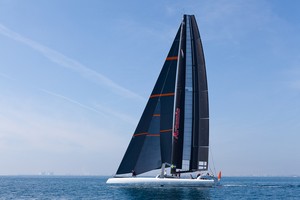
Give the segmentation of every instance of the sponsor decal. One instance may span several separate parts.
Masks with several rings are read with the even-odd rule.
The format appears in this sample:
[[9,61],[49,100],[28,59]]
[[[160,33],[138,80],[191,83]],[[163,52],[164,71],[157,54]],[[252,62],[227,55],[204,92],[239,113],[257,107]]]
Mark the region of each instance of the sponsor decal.
[[175,124],[174,128],[173,137],[177,140],[178,140],[179,132],[180,115],[180,109],[178,108],[176,108],[175,113]]

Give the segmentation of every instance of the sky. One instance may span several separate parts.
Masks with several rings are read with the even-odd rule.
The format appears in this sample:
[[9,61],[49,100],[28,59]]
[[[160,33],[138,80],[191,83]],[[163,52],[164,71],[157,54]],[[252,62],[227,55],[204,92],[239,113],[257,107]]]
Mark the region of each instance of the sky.
[[27,0],[0,0],[0,175],[32,175],[44,172],[52,172],[57,175],[111,175],[115,173],[128,145],[163,64],[184,14],[195,14],[203,44],[206,62],[209,92],[210,114],[210,162],[217,171],[222,170],[223,176],[283,176],[300,175],[300,100],[300,14],[298,10],[300,1],[260,0],[218,0],[214,1],[196,0],[137,1],[55,0],[49,1]]

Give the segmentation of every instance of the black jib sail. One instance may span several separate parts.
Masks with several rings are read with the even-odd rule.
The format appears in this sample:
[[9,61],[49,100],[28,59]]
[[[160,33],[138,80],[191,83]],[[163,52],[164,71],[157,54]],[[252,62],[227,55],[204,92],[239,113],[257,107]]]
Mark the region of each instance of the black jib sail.
[[164,64],[144,111],[116,174],[134,173],[139,174],[156,169],[160,169],[163,163],[172,166],[172,173],[177,173],[176,168],[182,172],[188,172],[202,170],[207,170],[208,162],[209,130],[208,94],[206,72],[202,44],[194,15],[184,15],[183,19]]

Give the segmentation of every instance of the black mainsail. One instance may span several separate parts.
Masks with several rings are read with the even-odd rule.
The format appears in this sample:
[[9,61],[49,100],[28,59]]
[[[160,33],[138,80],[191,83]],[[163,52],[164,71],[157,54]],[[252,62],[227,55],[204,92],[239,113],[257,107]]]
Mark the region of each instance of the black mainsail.
[[203,170],[207,170],[208,166],[209,126],[208,95],[207,81],[205,63],[202,45],[199,32],[194,15],[184,15],[183,19],[164,64],[153,90],[126,152],[117,171],[117,174],[122,174],[134,172],[138,174],[161,168],[162,164],[167,164],[172,167],[171,173],[177,173],[176,168],[183,172],[189,172]]

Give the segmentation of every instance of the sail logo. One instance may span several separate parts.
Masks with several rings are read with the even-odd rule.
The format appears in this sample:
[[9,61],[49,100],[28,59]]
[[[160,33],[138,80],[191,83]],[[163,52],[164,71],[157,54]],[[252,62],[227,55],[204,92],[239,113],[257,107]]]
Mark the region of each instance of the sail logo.
[[175,115],[175,123],[173,136],[177,141],[178,139],[179,133],[179,129],[180,115],[180,109],[178,108],[176,108]]

